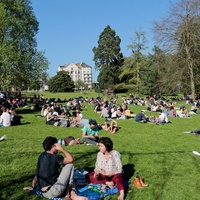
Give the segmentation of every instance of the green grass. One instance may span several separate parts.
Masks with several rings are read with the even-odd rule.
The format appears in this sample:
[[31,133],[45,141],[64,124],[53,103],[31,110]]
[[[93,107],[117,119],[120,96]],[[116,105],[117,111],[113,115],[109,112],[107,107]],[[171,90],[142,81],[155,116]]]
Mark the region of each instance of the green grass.
[[[189,119],[174,118],[169,120],[173,123],[162,125],[140,124],[131,119],[127,120],[117,120],[121,128],[117,134],[113,135],[102,130],[99,136],[108,136],[113,140],[115,149],[121,153],[126,177],[132,182],[137,171],[150,186],[139,190],[131,184],[129,185],[126,200],[192,200],[199,199],[200,194],[199,185],[200,181],[199,172],[200,158],[192,153],[193,150],[200,151],[199,143],[200,137],[190,134],[185,134],[182,132],[199,128],[200,115],[192,115]],[[33,178],[38,157],[43,150],[42,143],[45,137],[50,135],[55,136],[59,139],[71,135],[75,137],[81,137],[81,128],[64,128],[45,125],[45,118],[34,117],[41,112],[33,112],[28,108],[24,108],[17,111],[23,116],[22,125],[18,126],[0,129],[0,136],[6,134],[8,139],[0,143],[1,154],[0,159],[0,200],[43,199],[27,191],[23,191],[22,188],[31,184]],[[83,168],[90,167],[94,167],[98,148],[94,146],[77,145],[77,146],[64,147],[68,150],[75,156],[75,166]],[[83,112],[85,118],[96,118],[99,123],[105,121],[91,109],[91,106],[86,104],[86,112]],[[79,96],[85,96],[79,93],[71,94],[62,93],[57,94],[43,93],[45,97],[60,97],[61,99]],[[131,110],[135,113],[147,108],[143,107],[131,105]],[[117,198],[116,194],[105,199],[116,200]],[[91,96],[97,97],[99,95],[92,92]],[[147,116],[153,113],[147,112]],[[181,106],[184,102],[179,102]]]

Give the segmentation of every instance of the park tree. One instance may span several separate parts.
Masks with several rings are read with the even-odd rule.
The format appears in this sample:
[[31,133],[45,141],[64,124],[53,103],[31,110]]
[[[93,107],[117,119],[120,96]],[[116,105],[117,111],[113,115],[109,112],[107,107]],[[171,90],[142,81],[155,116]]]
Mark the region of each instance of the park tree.
[[89,90],[88,89],[88,85],[83,82],[82,80],[78,80],[74,83],[75,85],[75,87],[77,91]]
[[70,76],[68,72],[64,71],[60,71],[56,73],[58,74],[56,75],[51,78],[50,79],[48,83],[49,91],[52,92],[73,92],[75,87],[74,83]]
[[[180,88],[190,84],[190,90],[187,90],[192,94],[192,98],[195,99],[196,95],[196,87],[198,83],[199,78],[200,62],[199,53],[200,55],[200,0],[181,0],[174,4],[172,2],[168,15],[163,18],[159,21],[155,22],[154,25],[155,40],[158,45],[162,49],[168,54],[173,55],[176,65],[173,67],[177,70],[172,70],[174,74],[170,78],[170,83],[172,78],[174,79],[173,84],[174,84],[177,77],[182,77],[181,82],[177,82],[181,80],[177,80],[176,84],[181,84]],[[184,84],[187,82],[189,84]]]
[[119,83],[119,79],[118,77],[121,72],[123,64],[124,59],[123,58],[123,54],[119,51],[121,51],[120,45],[121,41],[121,39],[117,36],[115,31],[111,29],[109,25],[108,25],[100,35],[99,38],[98,42],[98,46],[93,48],[94,56],[93,61],[94,59],[95,64],[95,68],[100,71],[100,72],[97,79],[99,83],[99,86],[101,90],[110,89],[115,89],[115,85]]
[[166,82],[165,84],[166,68],[167,64],[166,63],[166,56],[165,52],[161,50],[158,46],[154,46],[152,50],[152,53],[149,53],[148,58],[148,62],[149,66],[148,69],[149,69],[146,73],[146,74],[148,77],[148,81],[146,82],[146,86],[150,89],[149,91],[151,94],[162,95],[164,92],[165,94],[164,89],[167,84]]
[[136,93],[136,96],[139,96],[141,88],[142,82],[141,78],[141,74],[146,65],[146,57],[143,52],[143,51],[147,49],[146,44],[147,40],[146,39],[145,32],[144,32],[140,30],[135,32],[135,37],[130,40],[132,40],[132,44],[128,45],[128,49],[130,49],[132,53],[130,57],[125,58],[123,69],[120,75],[119,76],[120,80],[120,84],[117,85],[118,88],[124,88],[128,89],[128,90]]
[[38,82],[38,84],[42,76],[43,76],[48,68],[48,62],[44,55],[44,52],[37,51],[37,47],[36,36],[39,28],[39,24],[34,14],[29,0],[21,0],[17,1],[9,0],[2,0],[0,3],[0,85],[3,90],[7,90],[10,88],[17,88],[28,87],[28,84],[31,84],[31,81]]

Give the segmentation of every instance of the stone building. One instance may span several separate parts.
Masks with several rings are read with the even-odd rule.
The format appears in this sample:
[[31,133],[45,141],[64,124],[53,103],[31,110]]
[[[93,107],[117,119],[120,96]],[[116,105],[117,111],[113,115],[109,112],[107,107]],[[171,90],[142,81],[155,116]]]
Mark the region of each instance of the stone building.
[[67,65],[66,64],[62,66],[60,64],[58,67],[58,71],[67,71],[74,82],[78,81],[79,80],[83,81],[88,87],[90,90],[92,87],[92,67],[88,65],[83,62],[82,62],[75,64],[76,63],[71,63]]

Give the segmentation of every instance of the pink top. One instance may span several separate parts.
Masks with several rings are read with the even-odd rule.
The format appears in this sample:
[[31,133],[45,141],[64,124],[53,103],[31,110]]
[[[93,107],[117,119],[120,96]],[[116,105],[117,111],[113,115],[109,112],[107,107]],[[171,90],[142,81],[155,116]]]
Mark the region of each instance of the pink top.
[[113,150],[110,152],[109,159],[107,160],[105,159],[105,155],[103,153],[99,152],[98,151],[97,158],[95,166],[95,171],[98,170],[102,169],[106,171],[107,172],[111,172],[111,171],[115,173],[113,174],[117,174],[122,173],[122,166],[121,157],[120,153],[115,150]]

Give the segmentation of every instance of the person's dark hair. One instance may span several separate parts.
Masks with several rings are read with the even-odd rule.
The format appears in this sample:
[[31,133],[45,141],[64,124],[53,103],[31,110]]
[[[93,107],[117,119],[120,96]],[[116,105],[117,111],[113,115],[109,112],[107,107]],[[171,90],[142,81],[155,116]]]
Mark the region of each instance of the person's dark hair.
[[109,152],[113,150],[113,143],[111,139],[107,137],[101,137],[100,139],[99,137],[98,143],[102,143],[106,148],[107,151]]
[[97,125],[97,121],[94,119],[89,119],[89,125],[94,124],[92,125]]
[[57,144],[57,138],[55,137],[48,136],[48,138],[47,136],[43,142],[43,147],[45,151],[47,151],[51,149],[52,148],[52,144],[53,146],[56,142]]

